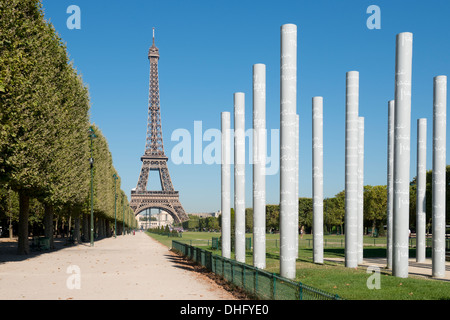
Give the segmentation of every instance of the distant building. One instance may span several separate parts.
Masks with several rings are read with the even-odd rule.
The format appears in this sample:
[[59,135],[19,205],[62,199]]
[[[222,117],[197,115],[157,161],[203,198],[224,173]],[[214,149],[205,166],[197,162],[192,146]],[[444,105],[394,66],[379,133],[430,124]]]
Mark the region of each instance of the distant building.
[[145,211],[140,213],[137,217],[139,225],[139,229],[141,229],[145,230],[151,228],[155,228],[163,226],[163,227],[167,226],[165,225],[172,226],[174,220],[170,214],[162,210],[161,211],[161,212],[157,214],[151,216],[150,218],[146,215],[144,215]]
[[188,217],[189,215],[198,216],[200,218],[214,217],[217,218],[220,216],[221,212],[220,210],[215,212],[201,213],[188,213]]

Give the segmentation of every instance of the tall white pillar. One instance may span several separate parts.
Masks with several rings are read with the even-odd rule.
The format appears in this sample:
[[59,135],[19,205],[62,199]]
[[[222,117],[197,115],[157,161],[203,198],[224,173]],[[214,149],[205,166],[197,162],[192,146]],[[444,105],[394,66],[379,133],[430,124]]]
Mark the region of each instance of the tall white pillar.
[[423,118],[417,120],[417,175],[416,206],[416,261],[421,262],[425,261],[426,255],[426,179],[426,141],[427,119]]
[[445,277],[445,250],[446,196],[446,139],[447,97],[447,76],[436,76],[434,79],[434,96],[433,111],[433,162],[432,185],[432,235],[433,239],[432,262],[432,277]]
[[285,277],[289,279],[294,279],[296,275],[296,254],[295,250],[296,232],[298,232],[298,228],[295,223],[298,212],[296,212],[296,203],[297,201],[295,191],[295,164],[296,160],[295,153],[295,145],[296,141],[295,132],[296,119],[297,77],[297,26],[293,24],[286,24],[281,26],[281,52],[280,67],[281,71],[280,80],[280,144],[280,270],[281,276]]
[[221,238],[222,256],[230,259],[231,247],[231,221],[230,190],[231,186],[230,181],[230,156],[231,152],[230,147],[231,143],[230,138],[230,112],[222,112],[221,115],[221,216],[222,223],[221,230]]
[[363,261],[363,244],[364,222],[364,117],[359,117],[358,120],[358,207],[357,230],[357,250],[358,264],[361,264]]
[[408,262],[409,254],[408,250],[409,234],[409,214],[410,150],[411,103],[411,84],[412,62],[412,45],[413,37],[412,33],[405,32],[397,35],[396,40],[395,86],[395,106],[394,161],[394,204],[393,227],[393,267],[392,272],[395,277],[407,278],[409,269]]
[[245,93],[239,92],[234,94],[234,145],[234,186],[235,196],[234,200],[235,216],[235,255],[236,261],[245,263]]
[[323,264],[323,97],[313,97],[312,102],[312,115],[313,119],[312,130],[313,177],[313,183],[312,187],[313,195],[313,262]]
[[357,233],[358,211],[358,128],[359,90],[359,72],[355,71],[351,71],[346,73],[346,116],[345,171],[345,266],[351,268],[356,268],[358,263],[357,254]]
[[266,265],[266,208],[265,185],[266,143],[266,66],[263,64],[255,64],[253,67],[253,155],[253,241],[253,265],[258,268],[264,269]]
[[387,268],[392,270],[392,260],[393,228],[393,188],[394,180],[393,182],[394,174],[393,176],[394,164],[394,127],[395,105],[395,101],[391,99],[388,103],[388,150],[387,173],[387,250],[386,254],[387,260]]

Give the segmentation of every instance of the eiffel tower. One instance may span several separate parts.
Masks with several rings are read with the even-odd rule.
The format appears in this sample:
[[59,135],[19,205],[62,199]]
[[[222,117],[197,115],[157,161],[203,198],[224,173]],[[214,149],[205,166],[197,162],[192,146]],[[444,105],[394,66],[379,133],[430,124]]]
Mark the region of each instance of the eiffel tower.
[[[175,223],[182,222],[189,219],[183,208],[179,200],[179,192],[174,190],[167,166],[168,157],[166,156],[164,151],[161,125],[160,102],[158,71],[159,50],[155,45],[155,28],[153,28],[153,43],[149,50],[148,55],[150,62],[150,75],[149,94],[147,134],[145,152],[141,159],[142,165],[137,187],[131,191],[131,200],[130,207],[134,212],[135,215],[148,208],[158,208],[167,212],[173,217]],[[159,172],[162,191],[147,191],[147,185],[149,172],[154,170]]]

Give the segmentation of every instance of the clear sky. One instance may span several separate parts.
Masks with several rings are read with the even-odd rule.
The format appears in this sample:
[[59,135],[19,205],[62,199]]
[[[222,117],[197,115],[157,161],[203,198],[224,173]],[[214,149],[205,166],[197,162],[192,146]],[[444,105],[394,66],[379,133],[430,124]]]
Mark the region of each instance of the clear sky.
[[[427,143],[427,169],[431,169],[433,81],[435,75],[450,75],[450,2],[445,0],[412,1],[388,0],[249,1],[219,0],[163,1],[43,0],[45,15],[52,22],[66,44],[71,58],[89,87],[91,99],[91,121],[99,126],[109,143],[114,165],[122,179],[122,188],[129,196],[131,188],[136,188],[145,146],[148,105],[149,63],[147,54],[152,42],[152,27],[156,27],[156,44],[160,51],[159,72],[163,138],[174,189],[180,191],[180,199],[187,212],[212,212],[220,209],[220,164],[174,164],[171,158],[172,149],[180,142],[171,140],[172,132],[184,128],[194,136],[194,121],[202,121],[202,130],[220,129],[220,113],[227,110],[233,114],[233,92],[246,93],[246,128],[252,128],[252,65],[263,62],[267,69],[267,126],[269,130],[279,128],[280,26],[289,22],[298,26],[298,110],[300,121],[299,196],[311,197],[312,173],[311,100],[313,96],[324,96],[324,196],[330,198],[345,188],[345,72],[355,70],[360,72],[360,116],[365,117],[365,185],[385,185],[387,168],[387,101],[394,98],[395,38],[399,32],[413,32],[413,60],[411,134],[411,180],[416,174],[416,122],[418,118],[428,118]],[[279,174],[267,176],[267,204],[279,203]],[[81,10],[81,29],[69,29],[66,23],[71,14],[66,12],[69,5],[77,5]],[[371,14],[365,11],[371,4],[380,7],[381,29],[369,29],[366,23]],[[246,171],[246,207],[252,207],[252,170],[249,164]],[[203,149],[212,142],[203,141]],[[192,163],[194,145],[192,140]]]

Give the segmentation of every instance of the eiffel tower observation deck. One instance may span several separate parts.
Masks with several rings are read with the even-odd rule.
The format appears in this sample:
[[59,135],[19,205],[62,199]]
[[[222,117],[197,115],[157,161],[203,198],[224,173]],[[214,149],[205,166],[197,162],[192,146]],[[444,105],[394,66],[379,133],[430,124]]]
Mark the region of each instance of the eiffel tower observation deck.
[[[163,210],[169,213],[174,219],[175,223],[187,220],[188,218],[179,200],[179,192],[174,190],[167,164],[168,158],[165,154],[164,150],[161,121],[160,100],[158,71],[159,51],[155,44],[155,30],[153,27],[153,42],[148,53],[148,58],[150,62],[150,73],[147,134],[145,151],[143,156],[141,157],[142,165],[140,174],[136,188],[131,191],[131,201],[130,206],[136,215],[145,210],[151,208],[155,208]],[[158,171],[161,185],[161,191],[146,190],[150,171]]]

